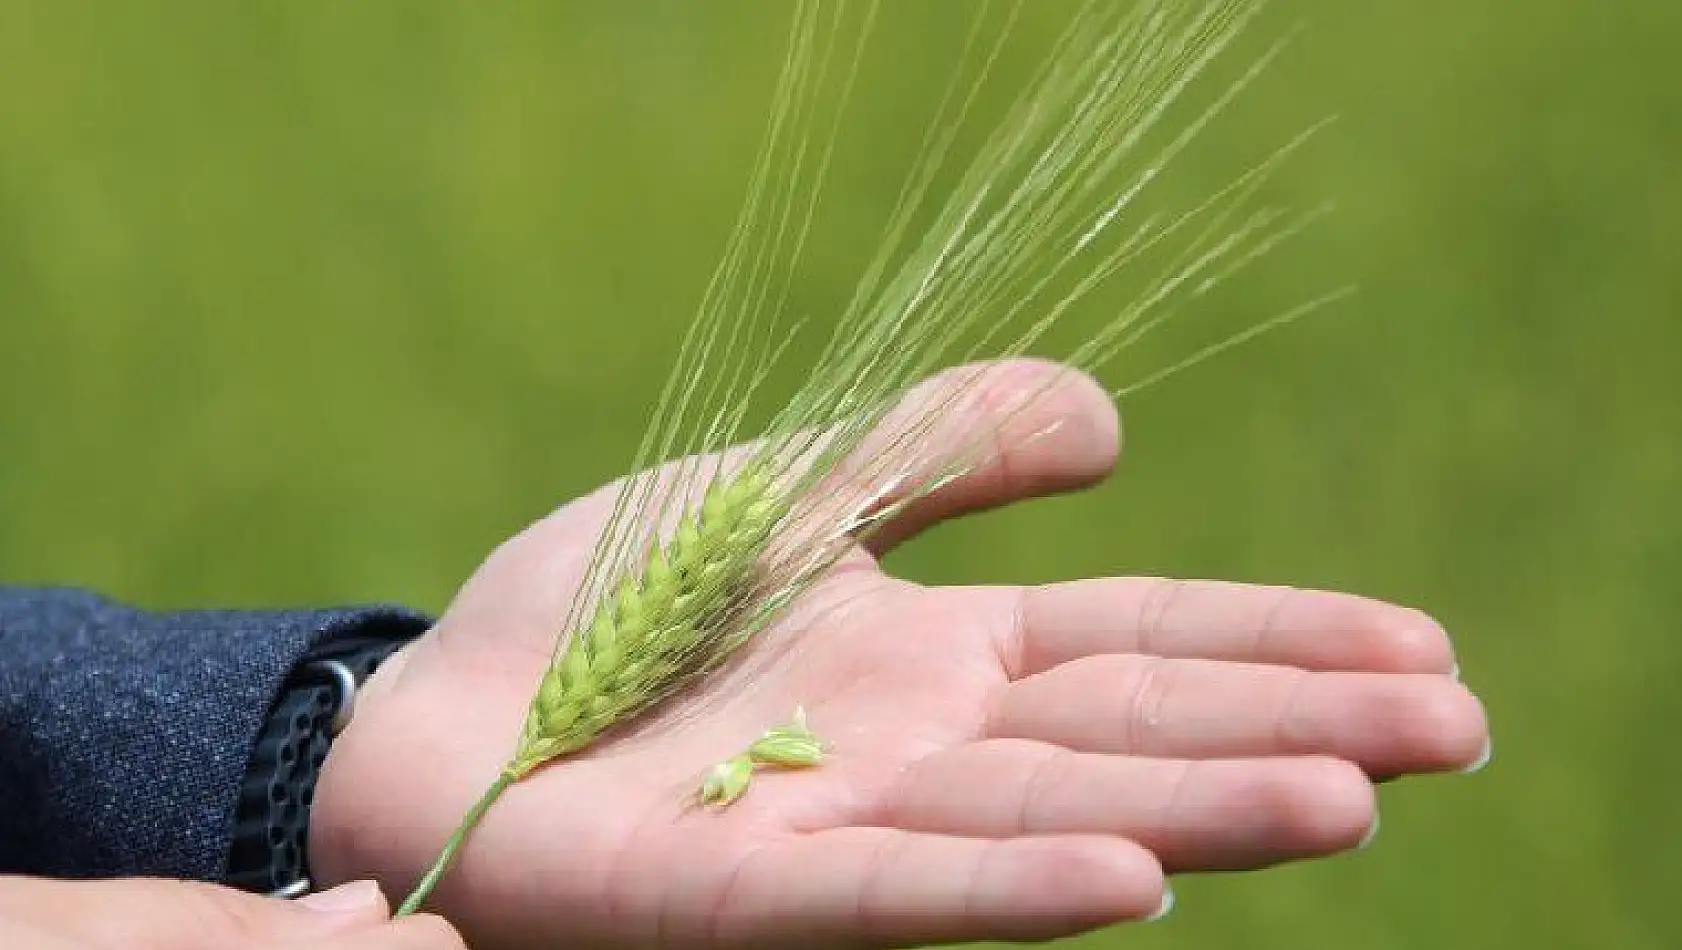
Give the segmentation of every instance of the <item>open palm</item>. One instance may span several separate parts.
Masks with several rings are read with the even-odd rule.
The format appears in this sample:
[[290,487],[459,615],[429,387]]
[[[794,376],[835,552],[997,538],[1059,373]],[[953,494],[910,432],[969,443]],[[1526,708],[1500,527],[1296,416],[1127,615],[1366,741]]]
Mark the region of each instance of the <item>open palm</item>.
[[[1111,404],[1084,378],[1069,376],[1000,435],[998,450],[975,474],[917,505],[811,591],[734,667],[585,754],[539,769],[492,808],[433,900],[480,948],[543,946],[897,946],[970,939],[1042,939],[1154,914],[1166,904],[1166,872],[1256,867],[1355,848],[1375,826],[1372,780],[1470,766],[1488,747],[1479,702],[1450,676],[1453,653],[1438,626],[1417,612],[1343,594],[1149,579],[1095,579],[1037,588],[929,588],[885,576],[873,556],[944,517],[1091,483],[1110,469],[1118,442]],[[505,544],[485,563],[434,629],[383,667],[360,697],[353,724],[334,746],[315,805],[311,858],[322,883],[375,875],[396,895],[414,883],[465,810],[505,763],[569,599],[613,500],[608,490],[566,506]],[[696,807],[701,774],[800,706],[833,753],[818,769],[760,774],[745,797],[725,810]],[[1050,367],[1018,361],[992,368],[986,389],[1002,397],[1039,384]]]

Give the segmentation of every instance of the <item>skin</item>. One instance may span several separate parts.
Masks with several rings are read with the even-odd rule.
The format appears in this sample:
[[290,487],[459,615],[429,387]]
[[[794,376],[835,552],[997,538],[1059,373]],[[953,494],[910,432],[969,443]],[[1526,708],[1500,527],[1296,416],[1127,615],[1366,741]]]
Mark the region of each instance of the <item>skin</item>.
[[[875,564],[881,552],[950,517],[1094,484],[1111,470],[1121,443],[1113,404],[1090,379],[1035,361],[954,370],[925,384],[924,395],[982,371],[982,386],[929,441],[939,452],[956,431],[1000,420],[1013,397],[1058,377],[1045,396],[1003,426],[976,472],[917,504],[846,559],[728,672],[581,755],[538,770],[493,807],[428,906],[450,918],[479,950],[554,945],[581,947],[886,947],[981,939],[1040,940],[1153,916],[1168,904],[1167,874],[1256,867],[1334,854],[1362,845],[1376,825],[1375,782],[1403,775],[1462,771],[1486,761],[1489,737],[1481,704],[1453,675],[1454,655],[1442,628],[1421,612],[1340,593],[1142,578],[1097,578],[1039,587],[927,587],[887,576]],[[465,586],[438,624],[375,674],[328,760],[313,814],[311,850],[317,877],[327,882],[373,877],[401,898],[506,760],[595,536],[612,508],[607,488],[560,509],[499,547]],[[801,704],[834,755],[816,770],[761,773],[741,800],[724,810],[695,807],[699,778]]]
[[226,950],[231,947],[258,950],[466,950],[458,933],[440,918],[428,914],[391,922],[387,903],[373,882],[358,882],[296,902],[277,901],[223,887],[189,882],[148,879],[93,881],[60,881],[0,876],[0,945],[11,950]]

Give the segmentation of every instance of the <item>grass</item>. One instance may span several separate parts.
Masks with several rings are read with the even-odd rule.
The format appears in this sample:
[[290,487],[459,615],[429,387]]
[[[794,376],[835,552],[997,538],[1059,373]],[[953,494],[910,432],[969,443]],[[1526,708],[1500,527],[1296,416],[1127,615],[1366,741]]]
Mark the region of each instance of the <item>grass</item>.
[[[76,582],[152,606],[323,603],[389,598],[436,610],[490,547],[541,513],[622,473],[648,401],[732,219],[782,30],[753,3],[256,7],[176,1],[128,11],[87,2],[0,7],[0,576],[19,582]],[[1668,7],[1430,0],[1412,4],[1280,4],[1309,28],[1207,149],[1187,158],[1188,189],[1224,181],[1237,153],[1335,110],[1342,119],[1280,181],[1305,200],[1338,199],[1339,211],[1261,280],[1285,296],[1308,280],[1360,280],[1358,300],[1127,401],[1129,451],[1117,481],[1095,492],[976,519],[922,539],[890,565],[926,580],[1041,580],[1105,572],[1177,573],[1351,588],[1432,609],[1457,637],[1466,677],[1490,703],[1497,760],[1481,777],[1387,788],[1381,838],[1361,856],[1259,876],[1185,881],[1169,922],[1089,937],[1092,947],[1674,947],[1680,934],[1666,902],[1678,764],[1666,753],[1681,706],[1668,671],[1682,668],[1682,497],[1674,381],[1680,374],[1682,182],[1674,173],[1682,79],[1668,48],[1682,17]],[[903,167],[890,159],[916,132],[950,38],[915,25],[894,31],[858,99],[869,155],[836,169],[828,224],[795,303],[812,314],[846,292]],[[1143,349],[1113,379],[1162,363],[1192,341],[1183,335]],[[931,2],[912,15],[937,22],[953,5]]]

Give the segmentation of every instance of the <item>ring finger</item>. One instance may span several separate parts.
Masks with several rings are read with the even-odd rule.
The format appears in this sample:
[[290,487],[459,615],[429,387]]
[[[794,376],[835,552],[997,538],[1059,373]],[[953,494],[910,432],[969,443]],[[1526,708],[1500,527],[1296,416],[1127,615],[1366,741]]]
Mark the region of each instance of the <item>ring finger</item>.
[[1016,740],[988,740],[933,755],[912,767],[896,785],[883,818],[891,826],[922,832],[988,838],[1066,834],[1111,834],[1135,841],[1157,855],[1171,872],[1254,869],[1288,860],[1320,856],[1360,846],[1375,825],[1374,796],[1370,782],[1350,763],[1324,757],[1302,757],[1193,761],[1077,753],[1045,743]]

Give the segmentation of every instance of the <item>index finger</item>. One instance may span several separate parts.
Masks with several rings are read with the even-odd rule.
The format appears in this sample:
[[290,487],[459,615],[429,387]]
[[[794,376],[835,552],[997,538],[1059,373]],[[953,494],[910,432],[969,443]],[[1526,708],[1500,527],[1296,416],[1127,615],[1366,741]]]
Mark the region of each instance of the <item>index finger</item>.
[[1186,581],[1158,578],[1102,578],[1015,589],[995,588],[992,596],[1014,601],[1014,625],[1003,647],[1012,678],[1028,676],[1083,657],[1109,653],[1135,653],[1174,658],[1220,660],[1288,666],[1317,671],[1451,674],[1455,669],[1453,649],[1442,627],[1420,611],[1346,593],[1209,581]]

